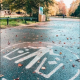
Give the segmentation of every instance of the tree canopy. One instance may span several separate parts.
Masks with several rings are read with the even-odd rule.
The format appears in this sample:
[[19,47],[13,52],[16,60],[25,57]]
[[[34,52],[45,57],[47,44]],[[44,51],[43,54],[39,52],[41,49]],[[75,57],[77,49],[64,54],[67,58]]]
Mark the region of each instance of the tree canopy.
[[29,14],[31,15],[29,16],[36,14],[38,17],[39,6],[42,6],[44,10],[44,14],[46,14],[46,16],[49,12],[50,15],[61,15],[65,14],[66,16],[66,6],[63,1],[64,0],[60,0],[58,3],[56,0],[3,0],[3,4],[2,2],[3,6],[3,9],[10,9],[12,11],[17,11],[15,10],[19,11],[23,10]]
[[66,6],[64,2],[62,1],[64,0],[60,0],[58,3],[59,9],[59,15],[64,15],[62,14],[66,15]]
[[59,11],[58,2],[55,0],[54,0],[54,4],[53,5],[49,5],[49,12],[48,12],[50,16],[53,16],[59,13]]
[[74,13],[70,14],[73,16],[75,16],[80,17],[80,3],[77,9],[76,9]]
[[55,0],[54,1],[55,4],[49,6],[49,14],[54,15],[52,16],[56,15],[61,16],[64,14],[65,16],[67,13],[67,9],[65,3],[64,4],[63,0],[61,0],[58,2]]
[[69,14],[72,16],[78,16],[80,13],[80,7],[79,9],[80,5],[80,0],[77,0],[72,2],[69,10]]
[[[22,9],[24,10],[31,15],[33,13],[38,13],[39,6],[41,6],[45,8],[43,9],[47,11],[44,12],[48,12],[48,6],[52,4],[53,2],[53,0],[4,0],[3,2],[7,1],[8,6],[9,4],[9,9],[13,11],[15,10]],[[5,7],[5,4],[4,5]]]

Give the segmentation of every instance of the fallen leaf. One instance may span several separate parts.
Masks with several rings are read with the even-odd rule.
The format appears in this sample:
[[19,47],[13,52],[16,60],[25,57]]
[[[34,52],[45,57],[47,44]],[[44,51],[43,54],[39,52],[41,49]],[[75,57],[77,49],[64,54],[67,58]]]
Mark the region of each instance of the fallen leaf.
[[58,37],[58,35],[55,36]]
[[60,56],[62,53],[63,52],[60,52]]
[[15,78],[17,79],[13,79],[15,80],[19,80],[19,78]]
[[37,73],[35,71],[32,73]]
[[63,69],[66,67],[62,66],[62,70]]
[[74,63],[72,66],[73,67],[75,67]]
[[42,37],[42,36],[41,35],[41,37]]
[[38,42],[41,44],[43,42]]
[[39,59],[37,63],[40,63]]
[[69,39],[68,37],[67,40]]
[[43,67],[40,69],[44,70],[47,68]]
[[69,39],[72,40],[72,38]]
[[26,38],[25,35],[24,38]]
[[80,62],[80,59],[75,60],[79,62]]
[[54,41],[51,42],[56,43]]
[[24,66],[20,63],[19,62],[18,67]]
[[0,77],[3,77],[5,75],[0,74]]
[[16,37],[18,37],[17,34]]
[[61,44],[61,41],[59,41],[59,44]]
[[8,40],[8,45],[10,45],[10,42]]
[[43,73],[38,73],[41,74]]

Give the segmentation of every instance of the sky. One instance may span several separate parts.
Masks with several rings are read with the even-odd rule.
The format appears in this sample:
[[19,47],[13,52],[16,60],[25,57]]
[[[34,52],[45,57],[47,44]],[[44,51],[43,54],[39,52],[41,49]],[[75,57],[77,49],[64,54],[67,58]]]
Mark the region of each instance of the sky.
[[[70,4],[71,4],[73,0],[63,0],[67,7],[68,8],[70,8]],[[57,0],[55,1],[59,1],[61,0]]]

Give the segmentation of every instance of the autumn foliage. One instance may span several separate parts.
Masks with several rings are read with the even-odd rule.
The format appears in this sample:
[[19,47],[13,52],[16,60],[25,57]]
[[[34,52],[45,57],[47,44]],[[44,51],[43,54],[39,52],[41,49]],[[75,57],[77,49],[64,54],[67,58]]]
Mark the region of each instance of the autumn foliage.
[[66,6],[64,2],[62,1],[64,0],[60,0],[60,2],[58,2],[59,10],[59,14],[64,15],[62,14],[66,15]]
[[64,14],[65,16],[67,13],[67,9],[65,3],[64,4],[63,0],[61,0],[58,2],[55,0],[54,0],[54,4],[49,6],[49,14],[52,16],[56,15],[61,16]]
[[80,13],[80,7],[79,9],[80,5],[80,0],[76,0],[72,2],[69,10],[69,15],[74,16],[78,16]]

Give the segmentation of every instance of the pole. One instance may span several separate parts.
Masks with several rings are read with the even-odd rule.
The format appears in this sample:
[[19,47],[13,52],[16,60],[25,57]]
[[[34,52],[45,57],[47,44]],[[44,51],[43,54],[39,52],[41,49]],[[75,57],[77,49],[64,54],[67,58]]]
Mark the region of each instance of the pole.
[[26,18],[25,20],[25,25],[26,23]]
[[7,25],[9,25],[9,19],[7,17]]

